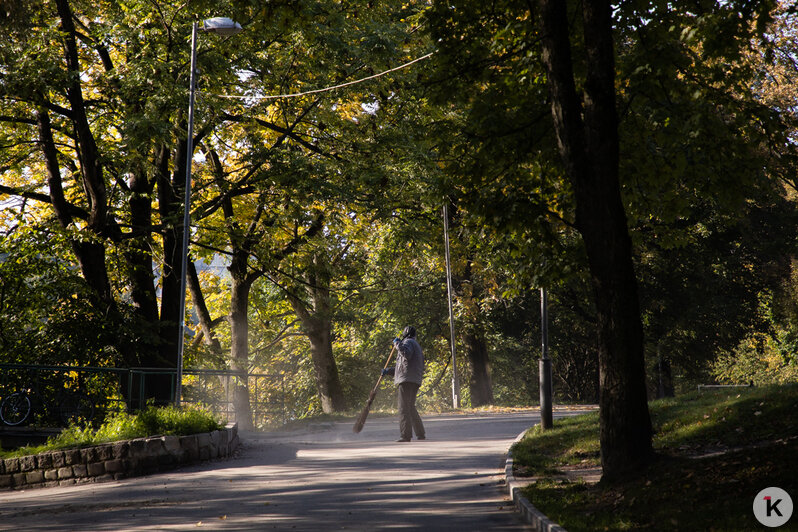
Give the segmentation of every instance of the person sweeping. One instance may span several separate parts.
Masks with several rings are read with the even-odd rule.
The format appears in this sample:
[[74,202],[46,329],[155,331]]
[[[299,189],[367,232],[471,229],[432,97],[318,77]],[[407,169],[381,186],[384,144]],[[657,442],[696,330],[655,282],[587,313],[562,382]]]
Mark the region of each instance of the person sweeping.
[[417,440],[426,440],[425,430],[420,416],[416,408],[416,397],[422,381],[425,366],[422,348],[417,341],[415,328],[411,326],[406,326],[401,338],[394,338],[393,343],[397,353],[395,366],[381,370],[383,375],[390,375],[394,377],[394,382],[397,387],[397,393],[400,422],[400,438],[397,442],[410,442],[414,432]]

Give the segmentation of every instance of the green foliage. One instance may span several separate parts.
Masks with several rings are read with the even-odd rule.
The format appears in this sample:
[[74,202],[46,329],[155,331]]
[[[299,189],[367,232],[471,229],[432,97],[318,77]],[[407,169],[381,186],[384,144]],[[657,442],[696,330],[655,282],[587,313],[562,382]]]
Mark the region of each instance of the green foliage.
[[798,363],[795,346],[785,331],[777,331],[776,335],[756,332],[742,340],[733,350],[720,353],[711,366],[712,373],[720,384],[742,384],[751,382],[757,385],[792,383],[798,382]]
[[31,224],[21,226],[0,241],[0,320],[4,324],[0,330],[0,361],[7,363],[25,363],[90,365],[113,364],[118,358],[114,347],[119,337],[130,333],[122,324],[114,324],[92,304],[93,293],[79,276],[68,255],[68,245],[61,230]]

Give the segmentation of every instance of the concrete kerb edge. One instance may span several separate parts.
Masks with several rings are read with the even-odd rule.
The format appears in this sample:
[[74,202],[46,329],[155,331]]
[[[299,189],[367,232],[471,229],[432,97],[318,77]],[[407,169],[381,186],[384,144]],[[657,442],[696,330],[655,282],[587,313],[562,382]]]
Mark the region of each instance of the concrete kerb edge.
[[[527,498],[522,495],[521,490],[527,483],[521,482],[515,479],[513,472],[513,466],[514,462],[512,454],[512,444],[507,453],[507,457],[505,465],[505,479],[507,488],[511,499],[521,514],[524,520],[528,523],[536,530],[542,532],[568,532],[564,528],[552,521],[535,507]],[[523,438],[527,431],[524,431],[515,438],[513,445],[518,442]]]

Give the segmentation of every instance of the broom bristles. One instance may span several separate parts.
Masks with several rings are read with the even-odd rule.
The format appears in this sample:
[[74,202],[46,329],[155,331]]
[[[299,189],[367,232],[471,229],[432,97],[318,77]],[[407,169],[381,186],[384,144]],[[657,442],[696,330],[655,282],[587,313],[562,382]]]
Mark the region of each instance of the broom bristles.
[[376,395],[376,390],[371,392],[371,393],[365,407],[364,408],[358,417],[353,428],[353,433],[359,433],[363,428],[369,413],[370,407]]

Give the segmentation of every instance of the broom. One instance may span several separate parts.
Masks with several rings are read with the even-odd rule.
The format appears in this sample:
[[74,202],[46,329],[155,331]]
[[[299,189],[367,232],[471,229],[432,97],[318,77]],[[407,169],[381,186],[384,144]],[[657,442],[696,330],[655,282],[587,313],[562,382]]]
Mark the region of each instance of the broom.
[[[380,376],[371,392],[364,408],[358,417],[353,427],[353,433],[359,433],[363,429],[366,419],[369,413],[370,407],[376,396],[377,391],[382,380],[383,376],[382,371]],[[394,344],[383,369],[387,369],[393,356],[396,346]]]

